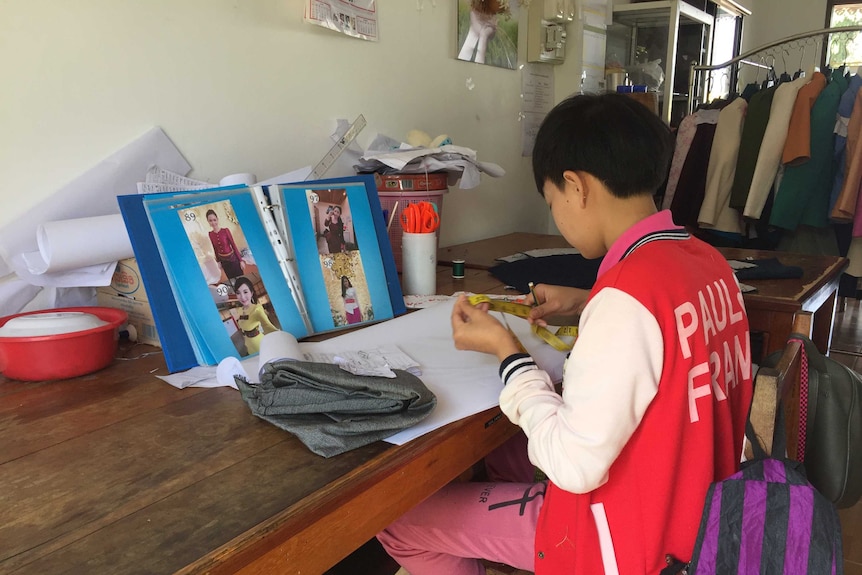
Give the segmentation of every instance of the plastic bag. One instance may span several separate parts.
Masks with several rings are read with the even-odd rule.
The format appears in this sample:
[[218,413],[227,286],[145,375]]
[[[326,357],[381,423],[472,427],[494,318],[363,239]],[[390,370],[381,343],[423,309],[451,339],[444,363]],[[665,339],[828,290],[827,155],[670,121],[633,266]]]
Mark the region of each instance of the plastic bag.
[[661,60],[657,59],[652,61],[641,63],[637,63],[626,67],[630,81],[635,85],[645,85],[651,90],[657,90],[662,85],[664,78],[663,70],[660,65]]

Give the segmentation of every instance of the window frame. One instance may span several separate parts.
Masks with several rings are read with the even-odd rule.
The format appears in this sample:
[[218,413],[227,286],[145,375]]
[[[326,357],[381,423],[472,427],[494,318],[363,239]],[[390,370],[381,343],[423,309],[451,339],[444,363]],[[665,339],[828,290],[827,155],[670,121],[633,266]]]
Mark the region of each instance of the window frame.
[[[830,28],[833,11],[836,6],[850,5],[855,4],[862,4],[862,0],[826,0],[826,9],[824,17],[824,28]],[[827,34],[821,52],[821,60],[820,64],[822,69],[826,68],[828,64],[828,51],[827,46],[829,46],[830,34]]]

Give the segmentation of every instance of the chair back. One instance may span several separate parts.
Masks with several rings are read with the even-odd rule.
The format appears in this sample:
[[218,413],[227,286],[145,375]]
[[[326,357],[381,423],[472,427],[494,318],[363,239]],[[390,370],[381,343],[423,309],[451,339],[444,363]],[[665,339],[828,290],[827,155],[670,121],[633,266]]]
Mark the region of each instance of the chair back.
[[[780,359],[775,367],[761,367],[755,376],[752,403],[749,415],[749,420],[760,443],[766,453],[771,456],[776,427],[783,421],[786,441],[788,459],[798,460],[797,451],[799,432],[800,382],[803,348],[799,341],[788,341],[783,350]],[[811,332],[812,314],[808,312],[798,312],[794,317],[793,333],[807,334]],[[745,455],[748,460],[754,456],[750,445],[746,444]],[[785,454],[776,454],[779,458]],[[779,415],[783,409],[783,416]]]

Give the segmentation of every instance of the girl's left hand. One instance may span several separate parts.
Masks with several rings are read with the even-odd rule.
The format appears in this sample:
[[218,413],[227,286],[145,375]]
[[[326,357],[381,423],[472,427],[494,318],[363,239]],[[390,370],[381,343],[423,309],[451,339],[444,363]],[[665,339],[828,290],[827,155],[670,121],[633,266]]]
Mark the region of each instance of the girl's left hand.
[[511,333],[497,320],[488,313],[488,304],[484,303],[474,306],[469,303],[465,295],[460,295],[454,306],[451,318],[453,333],[453,338],[456,349],[476,351],[496,355],[500,361],[520,351]]

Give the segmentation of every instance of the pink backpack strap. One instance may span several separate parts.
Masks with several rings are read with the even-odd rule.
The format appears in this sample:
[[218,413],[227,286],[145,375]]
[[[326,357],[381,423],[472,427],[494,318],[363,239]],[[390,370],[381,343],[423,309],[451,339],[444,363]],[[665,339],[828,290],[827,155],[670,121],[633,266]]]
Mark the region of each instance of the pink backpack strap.
[[800,343],[801,349],[800,380],[800,394],[799,423],[797,453],[797,461],[804,462],[807,429],[808,397],[809,385],[809,380],[808,357],[805,348],[805,343],[800,339],[793,338],[787,341],[795,341]]

